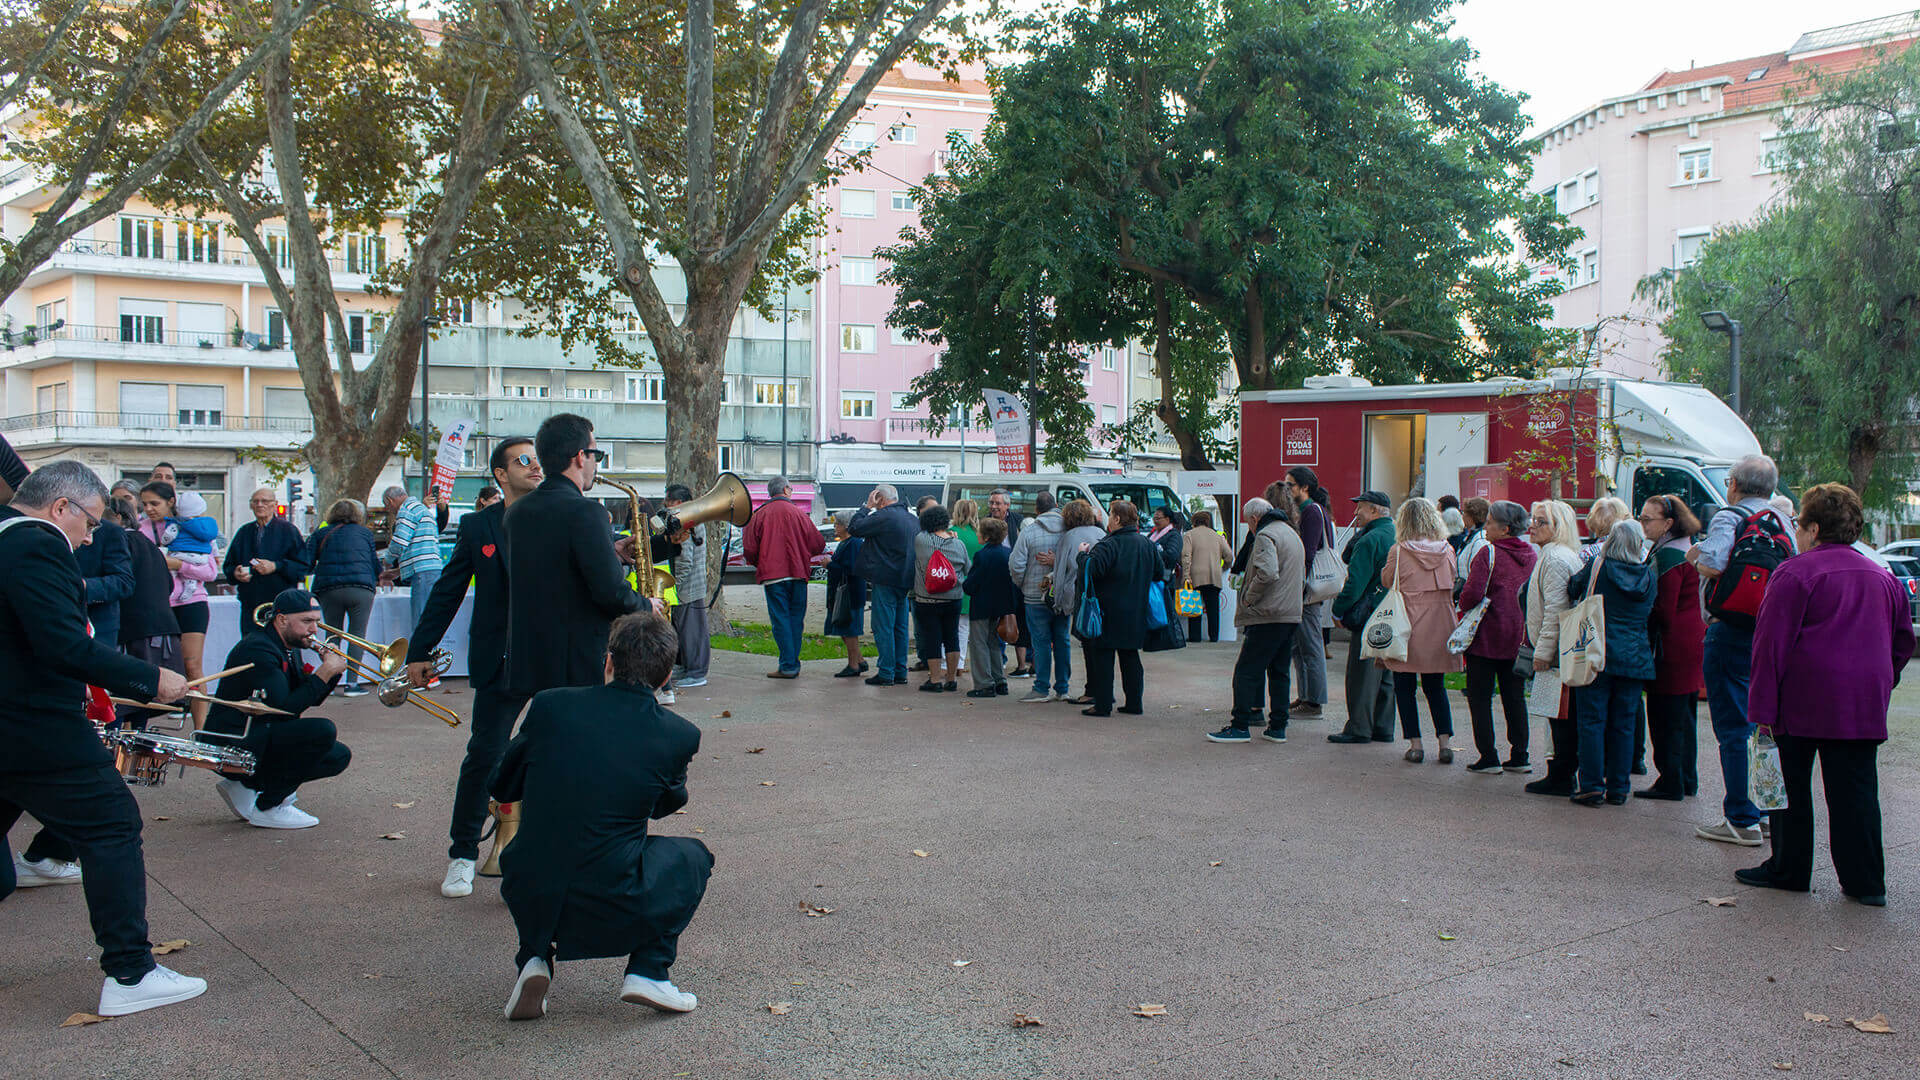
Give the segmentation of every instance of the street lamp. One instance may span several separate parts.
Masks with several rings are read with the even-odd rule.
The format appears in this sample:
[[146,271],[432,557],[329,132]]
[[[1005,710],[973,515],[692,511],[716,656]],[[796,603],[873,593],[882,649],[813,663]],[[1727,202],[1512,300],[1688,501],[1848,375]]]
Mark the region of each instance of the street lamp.
[[1705,328],[1710,332],[1727,334],[1729,338],[1729,402],[1736,414],[1741,414],[1741,347],[1742,325],[1739,321],[1731,318],[1723,311],[1715,310],[1701,313],[1700,318]]

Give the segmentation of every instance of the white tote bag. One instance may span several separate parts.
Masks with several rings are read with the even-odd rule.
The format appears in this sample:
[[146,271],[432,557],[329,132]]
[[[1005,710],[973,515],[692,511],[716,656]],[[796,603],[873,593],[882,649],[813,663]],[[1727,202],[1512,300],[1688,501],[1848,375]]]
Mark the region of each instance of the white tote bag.
[[1491,578],[1495,557],[1495,548],[1488,544],[1489,570],[1487,594],[1456,626],[1448,640],[1448,651],[1454,655],[1464,654],[1471,645],[1490,605],[1490,598],[1493,585]]
[[1596,593],[1603,567],[1597,564],[1600,557],[1596,555],[1586,593],[1582,600],[1559,615],[1559,645],[1558,668],[1561,682],[1566,686],[1577,688],[1590,685],[1606,665],[1604,599]]
[[1362,654],[1365,658],[1393,661],[1405,661],[1411,632],[1411,624],[1406,612],[1405,601],[1398,584],[1400,563],[1397,559],[1393,584],[1367,621],[1362,633]]
[[1347,568],[1335,548],[1330,520],[1328,518],[1324,542],[1317,552],[1307,574],[1305,603],[1311,604],[1324,602],[1338,596],[1344,587],[1347,579]]

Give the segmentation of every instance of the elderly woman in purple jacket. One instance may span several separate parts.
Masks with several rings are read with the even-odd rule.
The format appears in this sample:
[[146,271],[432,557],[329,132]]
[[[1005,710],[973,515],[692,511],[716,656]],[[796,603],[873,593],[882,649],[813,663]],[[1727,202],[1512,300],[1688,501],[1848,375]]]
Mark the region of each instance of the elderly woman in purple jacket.
[[1811,775],[1815,757],[1819,757],[1828,809],[1832,855],[1843,894],[1869,907],[1885,905],[1884,857],[1876,764],[1877,747],[1888,737],[1887,716],[1891,692],[1916,645],[1907,598],[1891,574],[1851,547],[1863,530],[1863,509],[1859,495],[1841,484],[1822,484],[1805,492],[1798,522],[1799,554],[1783,563],[1772,575],[1759,611],[1753,644],[1749,720],[1774,734],[1789,805],[1772,815],[1772,855],[1764,865],[1735,872],[1743,884],[1809,892],[1814,850]]
[[[1458,604],[1463,616],[1485,600],[1489,606],[1465,654],[1466,694],[1479,759],[1468,770],[1481,774],[1529,773],[1529,720],[1526,708],[1526,677],[1516,669],[1516,661],[1525,637],[1524,595],[1539,555],[1524,535],[1529,523],[1529,512],[1519,504],[1501,499],[1487,510],[1484,523],[1486,541],[1467,562],[1469,567]],[[1501,760],[1491,709],[1497,682],[1507,729],[1509,757]]]

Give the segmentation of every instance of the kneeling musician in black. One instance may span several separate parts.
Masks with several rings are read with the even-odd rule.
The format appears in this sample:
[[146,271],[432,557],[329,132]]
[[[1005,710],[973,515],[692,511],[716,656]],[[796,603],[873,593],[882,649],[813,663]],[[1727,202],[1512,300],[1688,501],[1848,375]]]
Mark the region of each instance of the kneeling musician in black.
[[619,997],[666,1012],[691,1012],[698,1000],[668,980],[678,941],[704,895],[714,858],[699,839],[648,835],[647,821],[666,817],[687,803],[686,771],[700,744],[698,727],[660,706],[654,695],[669,679],[679,643],[671,624],[655,612],[624,615],[611,629],[601,686],[550,689],[535,695],[519,733],[509,746],[491,788],[494,799],[521,804],[521,828],[502,854],[502,895],[519,930],[518,977],[505,1010],[509,1020],[543,1017],[555,961],[627,955],[628,961]]
[[307,671],[297,650],[311,646],[322,620],[321,603],[304,589],[292,588],[282,591],[273,602],[272,619],[244,637],[229,653],[222,670],[252,664],[249,669],[221,678],[215,697],[235,702],[259,695],[265,704],[293,715],[251,717],[231,707],[216,705],[210,711],[205,733],[229,736],[222,745],[236,745],[254,754],[258,764],[250,778],[227,777],[216,784],[217,792],[237,818],[261,828],[298,829],[317,825],[319,820],[296,806],[296,788],[304,783],[341,774],[351,761],[350,749],[338,741],[336,725],[324,718],[300,715],[324,701],[339,682],[347,663],[341,654],[326,650],[316,671]]

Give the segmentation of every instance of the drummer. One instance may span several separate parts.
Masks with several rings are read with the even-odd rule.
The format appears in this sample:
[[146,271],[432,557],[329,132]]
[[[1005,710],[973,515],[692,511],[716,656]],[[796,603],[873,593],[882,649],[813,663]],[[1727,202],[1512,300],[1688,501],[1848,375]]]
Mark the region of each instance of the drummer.
[[[251,665],[248,669],[221,679],[215,697],[236,702],[259,694],[265,704],[292,715],[251,717],[232,707],[215,705],[200,739],[253,752],[258,764],[250,777],[227,777],[216,783],[217,792],[237,818],[261,828],[300,829],[318,825],[318,819],[296,806],[298,785],[342,773],[351,761],[350,749],[338,741],[336,726],[328,719],[301,715],[325,700],[338,683],[347,663],[338,652],[324,652],[318,669],[308,671],[296,650],[309,645],[322,624],[321,603],[304,589],[288,588],[272,601],[272,617],[241,640],[228,654],[222,670]],[[209,735],[240,736],[244,738],[208,739]]]

